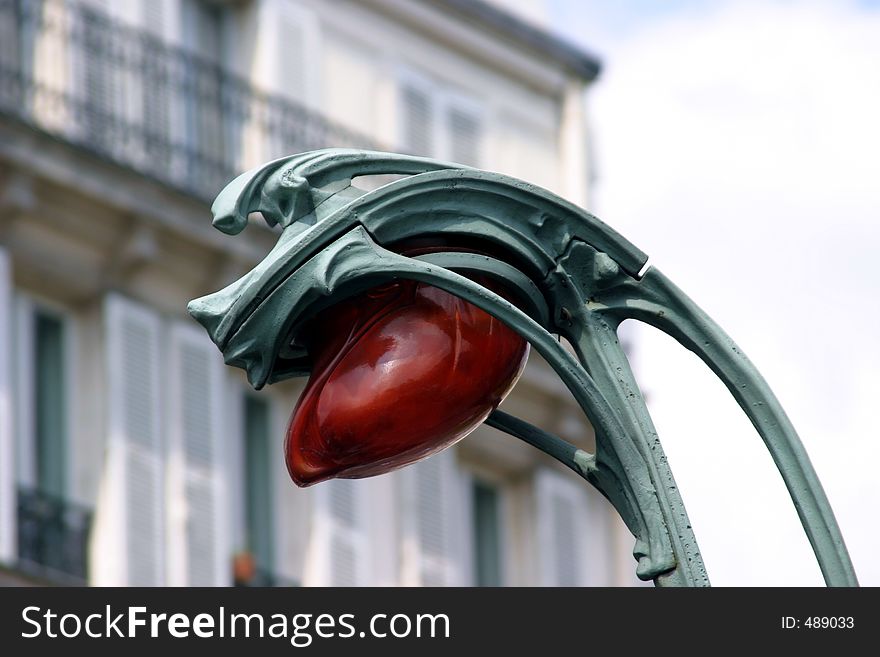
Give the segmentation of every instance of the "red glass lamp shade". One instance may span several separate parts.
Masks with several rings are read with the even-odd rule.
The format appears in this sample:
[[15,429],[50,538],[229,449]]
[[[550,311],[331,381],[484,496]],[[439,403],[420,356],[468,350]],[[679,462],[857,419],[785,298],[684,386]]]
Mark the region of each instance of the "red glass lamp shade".
[[[406,280],[385,285],[344,301],[320,313],[310,325],[310,350],[313,360],[312,375],[292,415],[286,436],[285,451],[288,470],[296,485],[307,486],[333,477],[358,478],[381,474],[425,458],[457,442],[481,424],[510,391],[522,372],[528,353],[528,343],[514,331],[479,308],[436,287]],[[483,279],[479,283],[501,292]]]

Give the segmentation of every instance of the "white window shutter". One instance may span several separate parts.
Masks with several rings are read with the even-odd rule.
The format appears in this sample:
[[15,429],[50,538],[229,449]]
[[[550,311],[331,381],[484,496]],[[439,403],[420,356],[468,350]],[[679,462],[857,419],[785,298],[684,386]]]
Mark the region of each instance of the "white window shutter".
[[233,118],[223,102],[223,79],[214,72],[213,65],[222,65],[224,49],[224,7],[217,3],[207,3],[202,0],[184,0],[178,12],[168,12],[177,19],[167,22],[167,38],[177,47],[184,48],[204,62],[185,69],[188,82],[181,87],[175,81],[169,94],[171,105],[171,123],[170,130],[172,142],[186,147],[174,151],[174,169],[187,184],[211,189],[222,181],[216,179],[223,174],[217,170],[227,163],[239,166],[231,158],[229,149],[233,147],[231,129]]
[[152,35],[163,40],[166,36],[166,8],[164,0],[141,0],[141,4],[140,11],[144,29]]
[[111,563],[103,567],[96,583],[138,586],[164,585],[164,464],[160,409],[160,318],[148,308],[117,295],[107,297],[105,308],[107,358],[108,422],[108,470],[106,494],[101,496],[105,507],[99,514],[108,516],[98,520],[103,532],[109,533],[109,541],[102,544],[104,555]]
[[[141,13],[142,29],[154,39],[148,42],[144,41],[145,53],[148,65],[138,73],[142,76],[142,105],[141,109],[143,127],[146,133],[144,144],[144,155],[150,166],[166,168],[171,158],[171,123],[170,100],[177,91],[169,86],[174,83],[165,44],[170,37],[170,22],[165,2],[158,0],[141,0]],[[161,41],[163,45],[157,45],[155,40]]]
[[539,562],[540,584],[544,586],[586,586],[591,584],[590,572],[593,567],[604,567],[604,560],[597,559],[594,563],[590,548],[589,533],[603,530],[591,523],[593,510],[583,484],[553,470],[543,469],[536,476],[535,486],[539,551],[537,555]]
[[481,161],[483,130],[480,118],[477,114],[451,103],[446,109],[446,128],[448,143],[448,151],[447,159],[460,163],[472,166],[479,166]]
[[305,103],[308,95],[308,87],[306,66],[307,62],[304,48],[307,41],[307,35],[306,31],[309,26],[306,12],[297,11],[295,7],[286,5],[280,9],[275,27],[278,32],[278,52],[277,87],[279,92],[298,103]]
[[[317,54],[320,50],[320,22],[314,12],[298,2],[261,2],[259,7],[260,35],[257,46],[254,82],[262,89],[300,105],[316,107],[320,101],[319,90],[321,67]],[[252,107],[251,124],[258,130],[254,136],[261,142],[262,153],[258,158],[264,160],[318,147],[322,144],[311,143],[300,125],[308,119],[281,104],[265,99],[256,99]],[[251,157],[245,157],[250,163]]]
[[11,322],[13,306],[12,297],[11,268],[9,257],[4,249],[0,247],[0,563],[11,563],[15,557],[16,518],[15,457],[13,425]]
[[[308,90],[305,67],[307,63],[305,57],[304,46],[306,37],[305,28],[296,11],[287,2],[279,7],[277,19],[272,28],[276,35],[276,51],[275,58],[276,74],[272,91],[300,106],[308,101]],[[269,128],[264,131],[266,142],[266,154],[268,158],[277,158],[292,152],[310,150],[316,146],[305,142],[291,143],[290,139],[292,131],[288,127],[291,121],[296,123],[305,121],[305,117],[285,116],[288,112],[274,103],[266,103],[263,108],[266,115],[266,124],[282,128]]]
[[484,149],[484,129],[481,105],[471,98],[436,83],[414,71],[407,71],[402,74],[399,85],[399,142],[403,150],[415,155],[440,158],[472,166],[480,166]]
[[335,586],[345,585],[350,586],[362,584],[361,574],[363,567],[361,563],[363,550],[361,546],[363,531],[361,515],[358,511],[358,492],[353,481],[347,480],[340,480],[327,485],[329,513],[333,527],[329,548],[331,567],[331,584]]
[[33,366],[34,340],[34,309],[32,301],[27,295],[16,293],[13,297],[14,355],[15,363],[13,367],[14,376],[15,406],[15,477],[17,484],[29,487],[37,487],[37,469],[35,448],[33,437],[35,433],[34,418],[34,402],[35,375]]
[[221,357],[204,332],[191,325],[176,324],[171,327],[169,347],[169,484],[167,488],[170,498],[172,536],[170,574],[173,583],[194,586],[218,586],[229,584],[231,551],[227,534],[226,505],[223,500],[224,487],[223,448],[225,441],[223,417],[223,366]]
[[436,155],[435,120],[435,113],[434,102],[428,90],[414,84],[403,82],[400,95],[401,129],[401,145],[404,150],[414,155],[431,157]]
[[463,523],[466,514],[463,510],[461,490],[461,479],[457,475],[454,455],[451,450],[446,450],[401,471],[404,489],[404,583],[410,585],[433,586],[461,586],[463,569],[461,544]]
[[83,107],[79,117],[83,137],[98,143],[104,148],[119,148],[111,140],[118,140],[118,135],[108,129],[111,122],[118,121],[120,111],[124,110],[124,99],[120,89],[125,83],[122,71],[106,52],[99,52],[107,47],[106,25],[116,17],[112,14],[113,7],[108,0],[87,0],[83,5],[83,22],[78,26],[80,42],[75,45],[74,80],[69,90]]
[[172,164],[171,142],[180,135],[173,135],[172,102],[179,97],[170,86],[174,81],[167,47],[176,35],[180,10],[176,3],[165,0],[132,0],[124,3],[110,3],[108,9],[115,19],[140,32],[146,38],[140,38],[135,50],[143,61],[137,66],[110,64],[116,74],[116,92],[119,96],[118,103],[124,119],[136,128],[128,141],[125,156],[156,172],[167,172]]
[[314,508],[314,519],[311,550],[312,554],[311,565],[305,579],[307,584],[323,586],[365,586],[370,584],[368,572],[370,558],[368,528],[369,482],[344,479],[336,479],[318,484],[315,489]]
[[560,174],[559,150],[555,130],[545,125],[540,125],[517,116],[501,115],[495,127],[496,136],[494,142],[496,146],[495,154],[500,171],[552,190],[558,187],[563,178]]

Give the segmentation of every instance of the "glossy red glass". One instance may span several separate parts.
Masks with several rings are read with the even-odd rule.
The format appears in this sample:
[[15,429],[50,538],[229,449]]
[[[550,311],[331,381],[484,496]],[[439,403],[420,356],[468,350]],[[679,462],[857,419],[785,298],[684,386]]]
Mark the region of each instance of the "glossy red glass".
[[[296,485],[307,486],[333,477],[360,478],[388,472],[426,457],[453,444],[475,429],[501,402],[521,375],[528,353],[528,343],[505,324],[473,305],[436,287],[411,281],[399,281],[343,301],[319,314],[311,324],[309,340],[313,364],[312,375],[292,415],[286,436],[285,451],[288,470]],[[482,279],[480,283],[501,292]]]

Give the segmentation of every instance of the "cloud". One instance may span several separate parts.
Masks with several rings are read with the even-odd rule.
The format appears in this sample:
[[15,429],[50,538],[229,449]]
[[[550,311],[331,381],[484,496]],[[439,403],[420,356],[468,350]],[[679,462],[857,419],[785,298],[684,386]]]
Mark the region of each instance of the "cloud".
[[[880,505],[876,466],[880,459],[880,431],[873,410],[880,398],[880,277],[876,263],[880,244],[880,11],[862,2],[726,2],[638,22],[606,48],[604,77],[591,96],[599,176],[594,211],[653,257],[651,262],[674,280],[730,333],[765,375],[797,427],[835,509],[862,583],[880,585],[880,565],[872,550],[879,532],[871,521]],[[760,440],[721,387],[693,357],[650,331],[639,331],[637,374],[651,396],[651,407],[715,584],[820,584],[822,579],[779,477]]]

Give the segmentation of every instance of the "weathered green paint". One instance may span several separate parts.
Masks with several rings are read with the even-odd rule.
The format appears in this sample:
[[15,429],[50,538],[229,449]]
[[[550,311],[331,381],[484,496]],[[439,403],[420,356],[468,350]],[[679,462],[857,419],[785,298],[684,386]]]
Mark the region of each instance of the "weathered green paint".
[[[659,328],[699,355],[729,388],[766,443],[784,479],[829,585],[857,585],[855,575],[829,504],[794,429],[763,379],[731,340],[656,268],[638,276],[648,257],[597,218],[545,190],[510,177],[423,158],[355,150],[329,149],[278,159],[236,178],[218,195],[213,208],[215,226],[233,235],[245,228],[250,212],[261,212],[267,223],[283,227],[278,243],[259,265],[230,287],[189,303],[190,312],[208,331],[229,364],[244,368],[253,387],[308,373],[309,359],[297,337],[300,326],[319,310],[390,279],[409,278],[429,283],[478,305],[523,335],[557,372],[596,430],[597,454],[589,454],[540,429],[498,410],[486,422],[522,439],[561,461],[595,486],[611,501],[634,535],[638,577],[663,585],[707,586],[709,582],[685,508],[650,417],[616,334],[620,322],[630,317]],[[393,252],[395,243],[433,234],[491,243],[501,258],[445,251],[411,258]],[[512,303],[460,274],[477,272],[503,281],[518,294]],[[408,176],[366,193],[350,184],[355,176],[398,173]],[[556,335],[564,336],[575,348],[576,358],[560,345]]]

